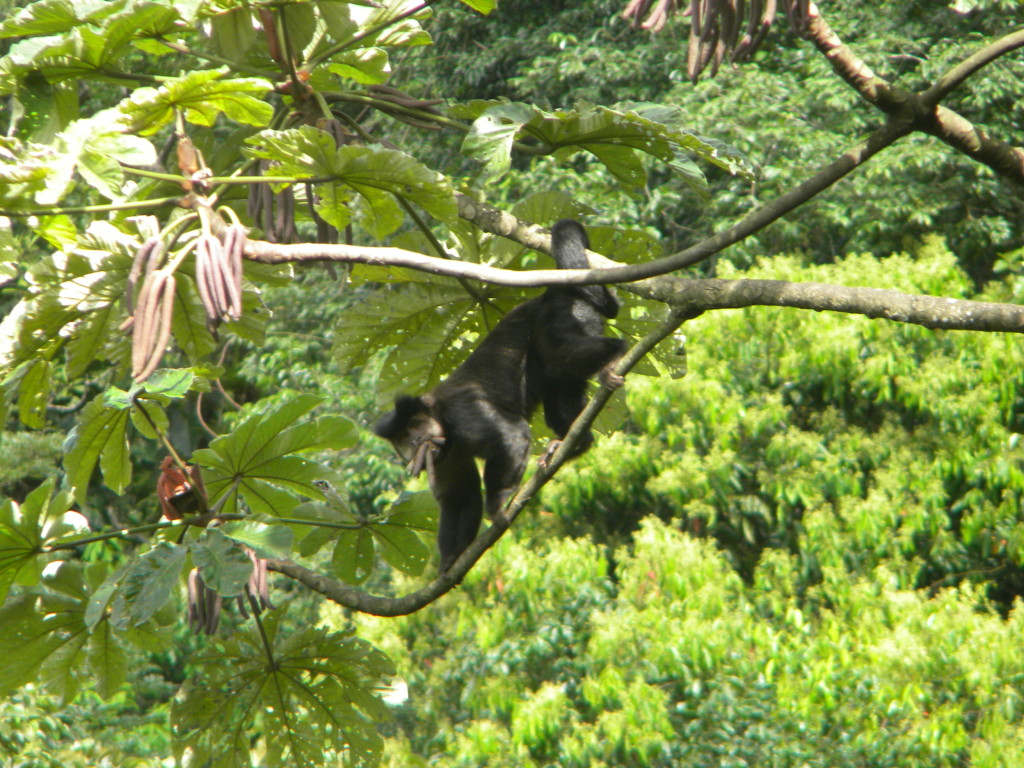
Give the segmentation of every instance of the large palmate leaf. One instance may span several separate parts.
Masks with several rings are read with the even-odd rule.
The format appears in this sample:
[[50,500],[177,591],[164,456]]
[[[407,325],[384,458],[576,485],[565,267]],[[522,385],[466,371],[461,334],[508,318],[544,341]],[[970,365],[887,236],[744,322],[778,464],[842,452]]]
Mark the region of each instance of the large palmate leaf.
[[96,24],[125,7],[127,0],[77,0],[73,2],[66,0],[42,0],[20,10],[12,15],[0,25],[0,38],[58,34],[70,31],[85,24]]
[[345,755],[345,764],[357,766],[377,764],[382,744],[376,721],[387,715],[374,690],[382,677],[394,673],[389,659],[371,645],[348,635],[311,627],[283,637],[279,632],[276,611],[263,618],[264,635],[250,625],[199,661],[206,675],[189,680],[173,702],[171,720],[179,739],[178,749],[190,748],[190,756],[212,765],[248,765],[249,733],[254,726],[274,736],[267,740],[267,765],[309,766],[322,764],[326,754]]
[[341,364],[348,366],[360,365],[381,348],[391,347],[381,371],[380,391],[390,392],[428,386],[444,377],[462,362],[476,344],[517,302],[517,297],[511,295],[483,306],[455,282],[448,285],[416,283],[393,290],[381,290],[373,293],[348,313],[335,334],[335,351]]
[[[17,55],[7,60],[16,69],[29,69],[38,72],[49,82],[69,81],[84,78],[104,79],[119,68],[122,59],[134,51],[131,43],[142,36],[155,36],[173,31],[177,15],[174,10],[154,3],[135,4],[127,11],[101,19],[105,11],[119,11],[125,6],[123,2],[104,3],[105,8],[97,12],[90,12],[90,3],[50,2],[44,1],[23,10],[25,20],[20,25],[17,18],[0,27],[0,37],[26,29],[45,36],[37,37],[16,46]],[[70,7],[78,5],[90,16],[89,22],[75,24],[75,18],[81,11],[73,12]]]
[[216,438],[208,448],[193,452],[192,460],[204,468],[204,480],[212,504],[224,504],[219,508],[225,512],[241,512],[243,502],[252,512],[276,516],[285,515],[301,501],[300,496],[323,498],[315,482],[328,475],[328,470],[316,463],[295,454],[319,450],[342,450],[355,444],[358,432],[351,421],[340,416],[326,416],[299,424],[299,420],[323,400],[307,393],[283,400],[269,411],[252,413],[229,434]]
[[540,141],[559,156],[582,150],[592,153],[626,189],[638,189],[647,180],[641,154],[653,156],[673,168],[694,188],[703,188],[706,180],[691,158],[697,157],[718,166],[731,173],[752,177],[752,168],[739,152],[720,142],[709,140],[683,128],[683,114],[676,108],[656,104],[626,103],[616,108],[582,104],[571,110],[544,111],[532,105],[505,101],[475,101],[451,109],[452,116],[473,119],[473,126],[463,145],[464,151],[482,163],[484,175],[492,177],[499,176],[508,169],[513,141],[530,138]]
[[4,599],[13,583],[30,587],[38,582],[44,565],[56,556],[45,551],[45,544],[70,532],[87,528],[86,521],[78,513],[67,514],[72,500],[70,495],[63,491],[54,493],[54,480],[51,478],[32,491],[20,505],[11,500],[0,501],[0,602]]
[[83,683],[90,683],[102,697],[108,698],[119,690],[127,676],[127,657],[121,636],[106,620],[87,625],[85,619],[90,593],[100,585],[107,568],[105,564],[84,565],[78,561],[64,561],[48,568],[42,581],[27,594],[6,602],[0,610],[0,640],[6,651],[0,659],[0,696],[35,677],[50,692],[66,700],[73,698]]
[[274,111],[262,97],[273,87],[270,82],[257,78],[226,78],[221,70],[206,70],[190,73],[165,83],[159,88],[140,88],[134,91],[131,98],[121,102],[121,110],[134,132],[144,135],[152,135],[174,118],[175,110],[182,110],[187,120],[198,125],[211,126],[220,114],[243,124],[259,126],[267,125]]

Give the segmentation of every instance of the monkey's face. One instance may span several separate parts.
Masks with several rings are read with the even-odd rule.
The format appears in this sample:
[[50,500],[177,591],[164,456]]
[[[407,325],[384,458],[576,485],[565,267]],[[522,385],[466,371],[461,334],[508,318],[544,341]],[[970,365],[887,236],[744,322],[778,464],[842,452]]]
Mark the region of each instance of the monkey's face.
[[426,412],[415,413],[410,417],[404,430],[391,439],[394,446],[400,457],[407,462],[412,461],[421,451],[421,447],[428,443],[439,447],[444,441],[444,433],[440,423],[434,416]]

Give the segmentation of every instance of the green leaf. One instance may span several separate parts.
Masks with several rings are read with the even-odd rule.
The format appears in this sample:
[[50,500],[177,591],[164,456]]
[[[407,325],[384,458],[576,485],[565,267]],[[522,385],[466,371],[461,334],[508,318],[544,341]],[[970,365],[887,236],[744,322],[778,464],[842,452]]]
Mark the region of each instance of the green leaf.
[[159,542],[154,548],[143,554],[130,564],[123,578],[121,586],[113,605],[114,622],[118,626],[137,626],[148,620],[166,603],[178,581],[187,553],[187,548],[168,542]]
[[110,200],[117,200],[121,195],[124,179],[120,165],[118,161],[105,155],[87,150],[84,150],[79,156],[76,170],[85,182]]
[[51,381],[51,363],[46,360],[39,360],[30,367],[22,378],[19,393],[19,417],[23,424],[34,429],[40,429],[44,426],[45,420],[46,404],[49,400]]
[[108,699],[119,691],[126,681],[128,658],[125,650],[115,634],[110,622],[101,622],[89,638],[89,647],[87,657],[90,672],[95,683],[95,689],[101,698]]
[[[394,567],[413,575],[420,574],[431,557],[432,547],[424,542],[421,533],[433,538],[437,528],[437,504],[429,490],[410,494],[403,494],[391,508],[387,517],[381,520],[363,521],[358,527],[344,528],[323,528],[313,531],[303,540],[301,550],[303,554],[310,553],[332,538],[337,537],[332,559],[335,574],[344,581],[354,584],[363,583],[373,569],[375,548],[379,546],[382,557]],[[324,518],[340,521],[343,516],[337,513]],[[359,523],[356,518],[348,516],[346,522]],[[318,505],[317,511],[323,513],[323,505]]]
[[111,431],[120,434],[120,440],[116,437],[110,439],[100,455],[100,467],[105,485],[116,493],[121,494],[131,479],[132,473],[132,468],[126,430],[128,413],[122,412],[119,419],[111,424]]
[[340,76],[352,79],[359,83],[368,85],[386,82],[390,75],[389,58],[387,52],[380,48],[364,48],[343,52],[332,58],[328,66],[328,70]]
[[68,32],[83,24],[96,23],[124,7],[124,0],[56,0],[42,0],[21,9],[0,25],[0,38],[57,34]]
[[91,631],[97,623],[106,617],[108,608],[116,595],[119,583],[125,572],[125,566],[111,572],[89,597],[85,610],[84,619],[86,627]]
[[122,101],[120,107],[125,117],[129,119],[130,131],[144,136],[153,134],[173,120],[175,108],[183,110],[187,120],[201,126],[212,126],[218,115],[222,113],[231,119],[248,125],[265,126],[273,115],[273,107],[263,99],[273,86],[269,81],[257,78],[222,78],[225,73],[221,70],[204,70],[190,73],[165,83],[159,88],[137,88],[128,100]]
[[7,601],[0,608],[0,646],[5,650],[0,659],[0,696],[5,696],[32,679],[45,659],[61,647],[63,640],[59,635],[51,630],[57,623],[56,616],[45,617],[36,612],[34,596],[22,595]]
[[378,762],[382,745],[378,721],[388,713],[374,691],[381,678],[394,672],[388,658],[366,641],[312,627],[284,635],[279,632],[277,612],[264,616],[263,625],[273,658],[268,658],[263,639],[254,627],[247,626],[223,643],[223,653],[210,653],[202,660],[203,674],[194,676],[184,685],[172,703],[171,723],[186,748],[218,765],[248,755],[248,744],[241,737],[253,729],[275,734],[268,744],[267,765],[321,765],[326,753],[343,753],[352,765],[370,765]]
[[[626,189],[637,189],[644,183],[645,177],[639,153],[650,155],[677,171],[689,185],[700,191],[707,185],[704,176],[690,158],[694,156],[732,173],[753,179],[753,169],[744,156],[727,145],[701,137],[683,127],[683,114],[677,108],[645,103],[626,103],[613,108],[582,104],[571,110],[545,111],[531,105],[498,101],[492,102],[475,101],[449,109],[451,116],[480,120],[463,148],[482,163],[488,176],[493,176],[507,166],[507,160],[501,153],[510,151],[512,139],[530,138],[543,142],[560,157],[567,157],[577,150],[585,150],[598,158]],[[517,128],[513,137],[509,135],[513,128]]]
[[459,1],[481,14],[488,15],[497,7],[497,0],[461,0]]
[[87,522],[78,513],[68,514],[71,498],[67,492],[53,492],[55,481],[51,478],[32,491],[20,505],[10,500],[0,501],[0,601],[5,598],[12,584],[31,586],[38,583],[44,565],[56,555],[44,552],[44,545],[66,534],[83,530],[88,528]]
[[223,57],[229,57],[235,60],[240,60],[254,43],[256,39],[256,30],[253,23],[252,11],[247,8],[235,8],[226,12],[214,15],[210,21],[213,41],[219,54]]
[[209,588],[224,597],[233,597],[242,594],[253,568],[253,563],[240,544],[227,537],[216,528],[204,530],[198,539],[190,545],[193,561],[198,568],[203,580]]
[[162,396],[175,399],[183,398],[188,394],[195,379],[195,374],[191,371],[176,369],[161,369],[148,378],[143,385],[144,390],[151,395]]
[[282,6],[278,9],[286,37],[295,50],[302,50],[310,43],[316,31],[318,21],[316,12],[311,4],[290,4]]
[[[41,538],[38,526],[39,505],[26,504],[21,506],[9,499],[0,502],[0,601],[5,599],[12,584],[16,583],[29,585],[37,582],[42,568],[35,559],[41,552]],[[52,480],[47,483],[52,490]]]
[[167,435],[169,427],[169,420],[166,413],[159,403],[152,400],[138,398],[135,402],[135,407],[130,412],[132,423],[137,430],[145,437],[152,440],[158,440],[160,434]]
[[423,541],[421,534],[435,534],[437,529],[436,503],[429,492],[420,493],[403,496],[394,506],[385,521],[373,525],[371,530],[381,550],[382,557],[392,566],[412,575],[419,575],[429,561],[432,549]]
[[221,525],[219,529],[223,534],[231,539],[249,546],[261,557],[286,558],[290,555],[294,537],[292,530],[288,527],[280,524],[271,525],[255,521],[247,520],[243,521],[229,521]]
[[85,663],[84,652],[90,638],[88,632],[79,632],[69,641],[57,648],[43,660],[38,675],[39,680],[47,692],[58,697],[64,702],[72,701],[78,693],[82,682],[89,679],[89,674]]
[[105,480],[111,488],[120,492],[130,479],[131,466],[127,459],[127,442],[125,430],[129,414],[125,411],[105,407],[103,397],[99,396],[87,404],[65,443],[64,467],[68,474],[68,480],[78,500],[83,504],[91,475],[97,463],[102,459],[101,467]]
[[415,283],[391,290],[380,290],[368,293],[363,301],[353,306],[335,330],[335,354],[340,365],[353,367],[365,364],[382,349],[390,349],[381,367],[380,391],[390,393],[417,388],[426,388],[440,380],[461,363],[480,338],[510,309],[522,300],[522,294],[506,291],[485,294],[486,303],[483,307],[455,281],[433,283]]
[[[195,364],[211,353],[216,347],[216,341],[206,324],[207,317],[193,279],[187,279],[180,270],[177,279],[172,318],[173,336],[190,361]],[[247,313],[252,309],[243,303],[243,308]]]
[[332,558],[334,573],[342,580],[352,584],[362,583],[371,573],[374,562],[374,538],[369,527],[361,527],[355,530],[343,529],[332,529],[337,536]]
[[316,184],[320,200],[316,210],[330,224],[341,229],[351,220],[350,201],[357,200],[363,215],[361,221],[374,236],[382,238],[393,232],[403,220],[405,214],[394,198],[402,198],[421,207],[437,219],[450,222],[458,217],[453,191],[446,179],[405,153],[376,146],[354,146],[336,147],[333,137],[312,125],[287,131],[264,131],[247,140],[254,148],[249,150],[253,156],[275,160],[275,172],[301,178],[332,176],[332,181]]
[[318,551],[324,544],[333,541],[347,529],[355,529],[363,524],[349,509],[346,504],[332,487],[324,491],[327,498],[325,502],[314,501],[299,505],[292,513],[292,517],[312,521],[322,521],[326,523],[339,523],[343,526],[333,525],[312,526],[304,525],[292,525],[293,530],[304,534],[298,548],[299,555],[307,557]]
[[462,148],[464,153],[482,163],[482,174],[486,179],[503,175],[510,167],[512,146],[521,127],[535,116],[534,109],[524,103],[499,103],[488,108],[473,122],[470,130],[463,142]]
[[72,380],[83,376],[89,365],[99,357],[100,351],[114,332],[117,316],[113,305],[108,305],[92,313],[81,321],[75,328],[74,332],[65,349],[67,360],[67,377]]
[[310,422],[299,427],[294,423],[321,402],[321,398],[306,394],[283,400],[265,413],[253,413],[251,409],[247,418],[229,434],[212,441],[209,448],[195,451],[191,459],[206,469],[203,476],[211,501],[215,502],[226,493],[231,496],[222,508],[225,512],[236,512],[242,498],[254,512],[276,516],[284,515],[300,503],[295,493],[314,498],[323,498],[314,482],[325,475],[326,470],[313,462],[290,454],[319,449],[347,442],[350,427],[336,417]]

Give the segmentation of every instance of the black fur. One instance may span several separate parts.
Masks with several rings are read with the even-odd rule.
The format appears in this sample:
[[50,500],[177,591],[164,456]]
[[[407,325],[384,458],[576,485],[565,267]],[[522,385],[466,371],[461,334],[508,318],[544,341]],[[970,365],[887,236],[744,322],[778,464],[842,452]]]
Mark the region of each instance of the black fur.
[[[564,438],[570,426],[585,406],[587,381],[599,373],[604,384],[614,387],[621,385],[622,379],[611,373],[612,368],[625,352],[626,345],[623,339],[604,337],[604,318],[615,318],[621,305],[614,293],[604,285],[587,286],[551,286],[539,299],[534,315],[534,328],[530,362],[530,376],[539,382],[546,423],[560,439]],[[552,228],[552,255],[560,269],[589,269],[585,252],[590,243],[583,227],[573,219],[561,219]],[[578,442],[572,455],[577,456],[586,451],[594,441],[589,430]]]

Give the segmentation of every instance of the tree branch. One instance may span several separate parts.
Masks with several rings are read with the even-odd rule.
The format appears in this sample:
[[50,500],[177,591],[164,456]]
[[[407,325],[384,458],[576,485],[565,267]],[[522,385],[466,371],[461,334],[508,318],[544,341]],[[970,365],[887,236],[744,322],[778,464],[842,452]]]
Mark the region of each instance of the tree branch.
[[922,99],[929,105],[936,105],[950,92],[983,67],[1000,57],[1024,46],[1024,28],[1005,36],[976,52],[942,76],[934,85],[921,94]]
[[[396,248],[365,247],[339,244],[274,244],[263,241],[248,241],[245,254],[248,259],[264,263],[327,261],[413,268],[433,274],[481,280],[501,285],[532,286],[609,283],[625,283],[665,274],[700,262],[767,226],[824,190],[909,132],[910,127],[892,122],[877,130],[863,142],[850,149],[798,186],[755,211],[733,226],[675,254],[641,264],[621,265],[588,251],[591,262],[605,268],[586,270],[531,270],[527,272],[501,269],[479,264],[439,259]],[[509,238],[540,251],[550,252],[550,235],[543,229],[464,195],[458,195],[459,215],[487,231]]]
[[903,89],[896,88],[875,73],[850,47],[843,43],[822,15],[816,4],[812,2],[808,12],[807,35],[818,50],[824,55],[840,78],[849,85],[867,102],[894,116],[902,116],[906,119],[910,117],[907,111],[911,94]]
[[847,313],[917,325],[932,329],[1024,333],[1024,306],[902,293],[896,290],[860,287],[850,287],[816,283],[797,283],[775,280],[729,280],[715,279],[695,280],[668,277],[652,282],[652,298],[667,303],[678,311],[694,316],[710,310],[756,306],[775,306]]
[[[593,270],[586,279],[578,279],[567,270],[565,283],[580,284],[595,282],[627,282],[660,275],[696,264],[757,232],[806,202],[857,168],[879,152],[910,132],[910,125],[890,122],[874,132],[864,141],[848,150],[795,188],[758,209],[733,226],[677,253],[649,262],[610,269]],[[526,240],[515,235],[521,232],[529,236],[529,226],[509,214],[498,212],[490,206],[459,196],[459,215],[485,230],[528,244]],[[610,262],[591,258],[591,262],[603,267]]]
[[[1024,306],[901,293],[896,290],[768,280],[686,279],[664,275],[622,285],[622,289],[652,300],[663,302],[690,317],[709,310],[755,306],[777,306],[823,311],[836,311],[915,324],[934,329],[1016,332],[1024,331]],[[499,285],[536,286],[612,282],[656,262],[605,269],[577,270],[506,270],[479,264],[442,259],[399,249],[317,244],[281,245],[252,241],[246,250],[251,259],[271,263],[312,260],[335,260],[414,268],[434,274],[484,281]],[[473,203],[478,209],[473,221],[485,223],[487,229],[543,252],[550,249],[550,236],[543,229],[494,208]],[[661,262],[704,252],[707,242],[729,234],[729,230]],[[587,251],[592,263],[616,264],[604,256]]]
[[954,111],[939,105],[926,122],[920,125],[919,130],[937,138],[954,149],[987,166],[998,175],[1020,185],[1024,185],[1024,148],[1014,146],[990,136],[971,122]]

